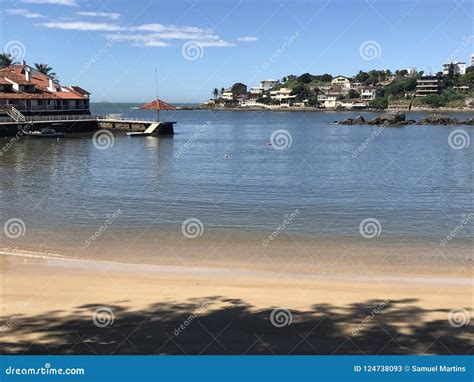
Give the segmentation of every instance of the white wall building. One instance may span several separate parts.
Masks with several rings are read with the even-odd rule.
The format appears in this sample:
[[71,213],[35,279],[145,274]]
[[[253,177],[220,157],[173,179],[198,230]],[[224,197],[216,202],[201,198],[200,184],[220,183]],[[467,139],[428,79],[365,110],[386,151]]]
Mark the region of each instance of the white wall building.
[[332,85],[341,86],[346,89],[350,89],[351,86],[349,78],[342,76],[338,76],[334,78],[333,79],[331,82]]
[[411,67],[406,69],[408,73],[406,74],[410,77],[413,77],[417,75],[418,72],[417,71],[416,67]]
[[292,90],[288,88],[280,88],[282,89],[275,90],[270,92],[270,97],[281,102],[284,101],[288,101],[292,99],[296,98],[296,95],[292,95]]
[[234,96],[231,88],[227,88],[229,89],[225,89],[225,90],[222,94],[222,98],[225,100],[233,100]]
[[376,97],[376,88],[370,87],[366,88],[363,88],[361,92],[361,100],[366,101],[374,100]]
[[449,72],[450,65],[453,64],[454,74],[458,74],[463,75],[466,73],[466,63],[458,61],[453,61],[445,64],[443,64],[443,75],[447,75]]
[[269,90],[278,84],[279,81],[278,80],[274,80],[270,79],[268,80],[264,80],[260,82],[260,87],[263,91],[267,91]]

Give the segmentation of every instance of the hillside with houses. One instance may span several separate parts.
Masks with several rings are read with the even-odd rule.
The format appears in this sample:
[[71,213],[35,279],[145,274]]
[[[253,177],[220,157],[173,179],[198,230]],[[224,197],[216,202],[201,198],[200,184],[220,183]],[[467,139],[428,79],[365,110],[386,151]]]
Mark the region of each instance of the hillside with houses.
[[328,74],[316,75],[305,73],[301,75],[288,75],[278,80],[272,79],[262,80],[258,86],[248,87],[242,83],[236,83],[229,88],[213,89],[212,98],[201,106],[208,108],[267,109],[271,110],[290,109],[354,110],[361,109],[381,110],[388,109],[424,109],[431,108],[468,109],[474,108],[474,53],[471,57],[471,65],[467,67],[465,62],[456,61],[445,63],[437,74],[427,74],[414,68],[393,71],[387,70],[372,70],[368,72],[360,71],[352,77]]

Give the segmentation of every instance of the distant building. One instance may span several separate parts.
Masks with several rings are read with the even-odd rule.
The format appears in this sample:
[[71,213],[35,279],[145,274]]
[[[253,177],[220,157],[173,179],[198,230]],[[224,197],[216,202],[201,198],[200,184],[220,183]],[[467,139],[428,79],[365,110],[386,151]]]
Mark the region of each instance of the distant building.
[[375,87],[363,87],[361,91],[361,97],[360,97],[362,101],[370,101],[375,99],[376,98],[376,94],[377,88]]
[[231,89],[233,93],[234,98],[247,93],[247,87],[245,84],[241,83],[235,83],[232,87]]
[[260,82],[260,87],[263,91],[267,91],[274,87],[278,84],[279,81],[277,80],[270,79],[268,80],[264,80]]
[[438,77],[434,76],[424,76],[417,80],[417,83],[415,95],[416,97],[420,97],[432,94],[438,94],[440,91],[440,80]]
[[49,76],[39,72],[35,69],[24,63],[13,65],[0,69],[0,108],[10,105],[23,113],[46,114],[70,113],[79,114],[90,114],[89,107],[89,92],[77,86],[66,86],[62,85]]
[[337,96],[330,96],[323,94],[321,94],[317,96],[317,99],[321,106],[325,108],[336,108]]
[[471,55],[471,66],[474,66],[474,53],[472,54]]
[[443,64],[443,75],[448,75],[452,67],[452,69],[454,74],[464,75],[466,72],[466,63],[464,62],[457,61],[454,61]]
[[231,88],[227,88],[229,89],[225,89],[225,90],[222,94],[222,99],[229,101],[233,100],[234,98],[234,96]]
[[344,88],[349,89],[350,89],[351,85],[350,84],[350,79],[346,77],[342,76],[338,76],[334,78],[333,78],[331,82],[332,85],[341,86]]
[[258,94],[256,95],[262,94],[263,90],[261,87],[251,87],[249,91],[250,94]]
[[292,95],[292,90],[288,88],[281,88],[277,90],[272,90],[270,93],[270,97],[281,102],[288,101],[292,99],[296,98],[296,95]]
[[413,77],[417,75],[418,73],[416,67],[411,67],[406,69],[407,71],[407,76],[409,77]]
[[229,101],[235,100],[240,96],[247,94],[247,87],[245,84],[241,83],[235,83],[232,87],[225,89],[225,90],[222,94],[222,99]]

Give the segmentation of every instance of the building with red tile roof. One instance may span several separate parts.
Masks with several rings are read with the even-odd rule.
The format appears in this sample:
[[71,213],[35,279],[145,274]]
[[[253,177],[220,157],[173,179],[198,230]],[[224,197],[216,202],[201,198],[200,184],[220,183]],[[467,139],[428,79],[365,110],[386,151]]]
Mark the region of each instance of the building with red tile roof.
[[77,86],[66,86],[62,85],[49,76],[39,72],[35,69],[24,63],[15,65],[0,69],[0,110],[6,105],[11,105],[23,113],[31,114],[55,114],[59,113],[82,114],[90,114],[89,105],[89,92]]

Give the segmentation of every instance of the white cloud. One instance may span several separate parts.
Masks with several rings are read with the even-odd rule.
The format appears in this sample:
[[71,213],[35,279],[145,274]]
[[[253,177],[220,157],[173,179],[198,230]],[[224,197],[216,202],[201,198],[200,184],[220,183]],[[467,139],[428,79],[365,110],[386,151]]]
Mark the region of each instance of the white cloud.
[[[58,29],[88,31],[111,32],[119,32],[121,33],[107,34],[104,37],[118,41],[128,41],[138,46],[157,47],[165,47],[170,46],[172,41],[177,41],[181,40],[190,41],[194,41],[203,47],[228,47],[235,46],[238,42],[255,41],[255,37],[248,36],[240,37],[233,41],[228,41],[224,40],[211,28],[203,28],[191,26],[166,25],[156,23],[133,26],[123,26],[114,23],[98,22],[72,21],[67,22],[62,21],[58,22],[48,22],[40,24],[45,27]],[[90,12],[77,12],[83,15]]]
[[24,9],[6,9],[6,13],[10,15],[17,15],[22,16],[28,18],[45,18],[45,16],[38,13],[32,12],[28,10]]
[[86,22],[76,21],[72,22],[50,22],[39,24],[42,26],[52,29],[76,30],[85,31],[109,31],[109,32],[125,30],[125,28],[114,24],[100,23]]
[[77,12],[77,14],[81,16],[92,17],[99,17],[108,18],[113,20],[117,20],[119,19],[121,15],[119,13],[107,12]]
[[253,42],[258,40],[258,38],[253,36],[243,36],[236,39],[236,40],[240,42]]
[[35,4],[52,4],[70,6],[76,6],[78,5],[76,0],[20,0],[24,3]]

